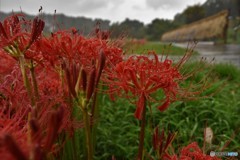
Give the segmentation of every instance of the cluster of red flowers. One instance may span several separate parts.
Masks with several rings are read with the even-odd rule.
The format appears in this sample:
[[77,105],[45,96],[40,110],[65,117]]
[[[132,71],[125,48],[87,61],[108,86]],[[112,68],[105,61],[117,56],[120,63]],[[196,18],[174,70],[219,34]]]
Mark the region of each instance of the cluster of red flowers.
[[[85,37],[78,33],[76,29],[64,30],[57,31],[48,36],[43,36],[44,21],[36,17],[33,21],[25,19],[24,15],[20,14],[15,14],[0,23],[0,106],[0,157],[4,159],[43,159],[49,156],[56,155],[63,145],[65,140],[57,144],[56,140],[60,134],[68,135],[72,135],[75,128],[82,127],[82,123],[78,121],[79,117],[73,117],[73,107],[78,107],[82,110],[87,134],[87,144],[91,143],[91,135],[90,124],[94,114],[94,97],[96,98],[96,89],[100,80],[109,87],[108,92],[113,99],[115,94],[127,98],[135,103],[137,107],[135,113],[136,119],[141,119],[147,102],[157,102],[159,105],[159,110],[163,111],[167,109],[170,103],[175,101],[183,97],[190,97],[201,92],[191,92],[187,89],[181,88],[180,84],[187,77],[179,72],[182,65],[189,57],[192,53],[187,53],[177,64],[173,65],[173,61],[167,58],[159,60],[158,56],[153,51],[147,56],[132,56],[124,61],[123,52],[118,45],[109,39],[109,32],[103,32],[96,28],[94,36]],[[190,154],[189,150],[186,149],[182,150],[182,157],[191,156],[197,158],[202,155],[195,146],[191,144],[190,147],[195,147],[195,152]],[[160,99],[153,98],[153,94],[159,90],[162,90],[164,94]],[[88,146],[88,158],[91,159],[91,147]],[[89,105],[92,99],[93,105]],[[156,143],[155,148],[159,147]],[[156,140],[160,139],[155,136]]]
[[209,155],[204,154],[196,142],[194,142],[185,147],[181,149],[181,151],[179,156],[175,155],[171,156],[167,154],[164,154],[163,157],[164,160],[221,160],[221,159],[215,156],[213,157]]
[[153,136],[153,147],[157,154],[158,159],[171,160],[219,160],[221,159],[215,156],[213,157],[209,155],[206,155],[199,147],[197,143],[198,142],[194,142],[185,147],[183,147],[180,151],[179,156],[178,156],[175,154],[171,155],[169,152],[170,149],[173,141],[176,135],[175,133],[168,133],[167,136],[167,138],[163,129],[161,133],[160,134],[158,128],[155,128]]
[[82,126],[82,122],[77,121],[72,115],[73,108],[72,98],[77,96],[81,92],[86,92],[86,98],[90,99],[98,83],[103,69],[122,61],[122,50],[108,39],[107,33],[102,33],[99,29],[94,37],[85,37],[79,34],[76,29],[56,31],[49,36],[44,37],[42,34],[45,22],[37,17],[32,21],[26,20],[23,14],[15,14],[10,17],[6,18],[2,24],[0,21],[0,74],[0,106],[0,157],[4,159],[42,159],[51,154],[56,154],[58,149],[62,148],[62,144],[58,145],[54,143],[58,135],[64,132],[72,135],[74,128]]

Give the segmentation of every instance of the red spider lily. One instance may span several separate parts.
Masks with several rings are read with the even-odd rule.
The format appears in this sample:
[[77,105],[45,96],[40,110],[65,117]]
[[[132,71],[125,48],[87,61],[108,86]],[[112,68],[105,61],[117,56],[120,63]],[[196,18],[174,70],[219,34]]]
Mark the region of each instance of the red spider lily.
[[66,30],[64,31],[59,31],[55,33],[52,33],[52,36],[47,38],[42,39],[41,49],[43,53],[44,58],[52,64],[56,65],[60,65],[61,61],[64,59],[68,60],[70,62],[75,61],[75,63],[79,63],[79,57],[80,55],[78,53],[78,46],[82,40],[84,38],[83,37],[74,32],[74,33],[70,31]]
[[[186,78],[179,71],[179,65],[173,65],[171,59],[165,59],[164,61],[160,61],[155,53],[153,53],[154,57],[153,59],[147,56],[133,56],[122,62],[116,65],[114,71],[106,71],[104,79],[102,80],[106,82],[110,89],[109,92],[111,94],[117,93],[119,95],[126,96],[126,93],[128,98],[139,97],[135,103],[137,104],[137,108],[135,112],[135,117],[140,120],[142,116],[143,107],[144,103],[144,96],[147,101],[159,101],[153,98],[151,95],[160,89],[162,89],[165,95],[160,101],[161,105],[158,107],[160,111],[166,110],[171,102],[175,101],[178,97],[176,96],[182,95],[181,87],[179,86],[180,82]],[[178,63],[180,64],[187,57],[185,57]]]
[[25,33],[21,32],[21,23],[18,16],[21,16],[19,15],[14,15],[5,19],[3,23],[0,22],[0,47],[5,47],[6,45],[13,44],[12,42],[16,40],[18,37],[23,35]]
[[35,70],[37,77],[40,97],[37,103],[38,120],[42,123],[39,124],[42,126],[47,126],[49,121],[48,114],[49,111],[54,110],[57,108],[61,107],[64,113],[62,117],[62,122],[59,131],[71,131],[72,133],[72,129],[81,127],[81,126],[78,121],[75,120],[71,115],[72,110],[72,106],[70,102],[69,101],[68,97],[66,97],[67,90],[67,86],[62,84],[62,80],[58,73],[53,69],[48,66],[44,66],[47,68],[42,68],[41,66],[37,66]]
[[[56,67],[61,67],[64,71],[66,76],[66,80],[69,90],[74,97],[78,94],[75,92],[82,88],[84,92],[87,91],[87,97],[88,101],[95,89],[100,79],[102,71],[105,69],[109,69],[117,63],[122,61],[122,50],[110,43],[107,39],[103,38],[88,37],[88,38],[82,36],[77,33],[75,29],[66,30],[53,33],[51,37],[42,39],[41,44],[41,50],[46,61],[52,65]],[[80,77],[81,83],[78,82]]]
[[173,139],[174,139],[176,134],[169,133],[166,138],[165,135],[164,130],[159,134],[158,128],[156,128],[155,130],[154,128],[153,141],[153,147],[157,154],[157,158],[159,159],[170,160],[220,160],[220,158],[214,157],[212,157],[209,155],[204,154],[202,150],[201,150],[196,142],[194,142],[185,147],[182,148],[178,157],[175,153],[174,155],[169,154],[169,150],[168,152],[169,147],[172,143]]
[[75,29],[71,29],[73,30],[66,30],[53,33],[52,36],[48,38],[44,38],[42,42],[42,47],[41,49],[46,60],[47,59],[52,64],[56,64],[58,65],[62,63],[62,60],[67,61],[69,62],[67,63],[74,63],[79,64],[84,67],[83,68],[87,69],[92,67],[92,62],[97,63],[99,56],[99,55],[102,51],[106,57],[106,64],[110,65],[115,64],[122,60],[122,50],[119,48],[113,45],[108,41],[107,40],[98,38],[90,37],[87,38],[80,35],[76,32],[75,33]]
[[[10,124],[6,122],[0,134],[0,154],[1,158],[14,159],[32,159],[27,157],[34,157],[34,159],[45,159],[46,154],[55,152],[54,151],[53,145],[57,137],[58,132],[61,125],[63,111],[59,108],[60,110],[49,113],[50,117],[50,120],[47,126],[47,129],[42,128],[42,126],[38,124],[41,122],[34,119],[32,119],[27,122],[26,120],[27,114],[20,113],[17,109],[17,114],[12,115],[14,118],[9,119]],[[22,114],[21,117],[18,113]],[[20,117],[19,118],[14,117]]]
[[[113,66],[117,62],[122,60],[122,50],[114,46],[110,46],[106,36],[97,38],[93,37],[86,38],[78,34],[75,29],[68,31],[62,31],[53,33],[51,37],[42,39],[42,46],[41,50],[46,61],[46,62],[50,62],[51,66],[58,67],[62,72],[64,79],[67,83],[62,83],[68,87],[69,94],[69,99],[75,101],[80,108],[83,113],[83,119],[86,131],[86,142],[88,158],[91,159],[92,154],[91,131],[91,124],[94,118],[96,95],[97,93],[95,92],[103,70],[105,69],[105,66],[109,67]],[[88,110],[91,110],[91,118],[88,112]]]
[[0,61],[0,83],[1,81],[1,75],[2,77],[11,72],[13,66],[16,65],[16,61],[11,57],[4,52],[4,51],[0,49],[0,58],[1,56]]
[[[48,153],[54,153],[59,147],[55,148],[55,141],[59,133],[63,131],[72,133],[72,129],[81,127],[81,124],[73,119],[71,115],[71,108],[67,102],[63,98],[61,92],[50,89],[48,83],[45,85],[50,80],[43,78],[39,85],[41,87],[40,98],[37,102],[37,108],[33,109],[30,105],[30,102],[27,97],[27,93],[23,84],[20,73],[19,68],[16,67],[11,74],[5,76],[3,83],[1,83],[0,88],[0,118],[0,157],[8,159],[15,159],[12,157],[28,157],[32,155],[43,157]],[[51,72],[48,72],[48,77],[51,77],[53,81],[55,76],[51,76]],[[44,76],[43,71],[38,74],[41,78]],[[45,92],[47,87],[50,92]],[[36,114],[35,116],[29,117],[29,115],[33,115]],[[39,72],[38,68],[36,71]],[[30,128],[28,127],[30,124]]]
[[[27,117],[29,112],[31,111],[29,101],[25,99],[27,99],[27,94],[22,84],[21,77],[20,79],[21,75],[16,69],[12,71],[12,75],[5,76],[3,83],[0,84],[0,118],[1,116],[0,123],[0,157],[4,159],[13,159],[11,154],[15,154],[18,156],[22,155],[28,152],[27,145]],[[18,140],[17,142],[14,140]]]
[[35,17],[32,23],[31,38],[30,36],[29,44],[27,45],[31,46],[34,42],[35,41],[37,41],[41,35],[45,24],[44,21],[43,22],[40,18],[39,20],[38,17]]
[[180,158],[178,159],[183,160],[220,160],[220,158],[216,157],[212,157],[209,155],[205,155],[199,147],[197,143],[195,142],[192,143],[185,147],[181,150]]
[[20,53],[18,52],[22,52],[23,54],[33,45],[35,41],[38,41],[41,36],[44,26],[44,22],[37,17],[31,22],[32,21],[27,21],[24,19],[24,15],[20,14],[16,15],[13,15],[9,17],[4,20],[3,25],[0,21],[0,47],[4,48],[10,55],[14,57],[18,57]]
[[[78,34],[74,29],[71,31],[62,31],[53,33],[51,37],[40,39],[44,25],[43,21],[37,18],[32,21],[27,21],[20,15],[14,15],[4,21],[4,24],[0,23],[0,45],[4,52],[0,51],[5,55],[7,53],[11,56],[20,61],[20,68],[16,67],[13,72],[5,77],[1,77],[0,96],[0,103],[3,107],[0,109],[1,119],[0,125],[2,129],[0,133],[0,153],[1,157],[12,157],[23,159],[40,157],[44,159],[47,153],[54,153],[56,150],[54,143],[60,132],[72,131],[76,127],[81,127],[72,114],[72,104],[65,95],[66,86],[73,97],[77,97],[79,87],[83,89],[86,100],[89,101],[93,96],[102,72],[106,66],[110,67],[122,60],[122,50],[112,44],[107,40],[108,35],[104,33],[99,37],[92,37],[86,38]],[[60,76],[53,71],[58,68],[61,72]],[[44,64],[40,67],[36,64],[40,62]],[[21,80],[21,72],[24,73],[23,80]],[[63,75],[65,76],[67,83],[64,83]],[[89,127],[92,123],[92,119],[89,119]],[[35,88],[38,91],[36,95],[31,93],[36,93]],[[28,71],[27,65],[31,65]],[[33,64],[32,60],[38,62]],[[55,67],[50,66],[50,62]]]
[[[22,103],[22,105],[26,107],[29,106],[29,102],[26,100],[25,99],[27,95],[26,94],[26,90],[24,89],[23,82],[21,78],[21,72],[20,74],[19,69],[16,65],[13,69],[13,70],[11,73],[4,77],[3,81],[0,85],[0,93],[2,97],[1,96],[1,101],[0,101],[2,106],[9,106],[6,108],[14,109],[14,110],[19,107],[21,107],[21,105],[17,105]],[[11,104],[10,106],[8,105]],[[2,109],[5,107],[1,108]],[[19,96],[20,95],[22,96]]]
[[[96,65],[93,63],[91,68],[90,69],[90,64],[88,68],[84,66],[81,67],[85,67],[81,69],[79,64],[74,64],[76,63],[71,64],[67,64],[64,60],[62,65],[64,72],[65,70],[67,84],[70,92],[73,96],[73,97],[77,97],[77,93],[81,87],[85,94],[86,91],[86,97],[89,101],[94,91],[97,86],[99,80],[105,63],[105,57],[103,53],[100,53],[100,55],[98,61],[98,66],[94,66]],[[86,71],[87,69],[89,74],[86,73]],[[81,78],[81,83],[79,83],[80,81]]]
[[161,133],[160,135],[159,132],[158,128],[156,128],[154,129],[153,140],[153,147],[154,149],[157,153],[159,159],[161,159],[163,157],[169,156],[168,151],[169,147],[171,144],[176,135],[175,133],[168,133],[167,138],[165,135],[164,128]]

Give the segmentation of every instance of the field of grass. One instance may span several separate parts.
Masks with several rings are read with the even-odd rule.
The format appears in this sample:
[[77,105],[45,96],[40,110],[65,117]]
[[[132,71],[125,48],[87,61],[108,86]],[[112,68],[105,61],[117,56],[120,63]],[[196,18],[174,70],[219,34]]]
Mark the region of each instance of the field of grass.
[[[150,51],[154,50],[157,54],[174,55],[183,55],[185,53],[186,49],[180,47],[174,46],[170,44],[166,44],[158,42],[146,42],[142,44],[136,43],[129,43],[131,42],[127,43],[124,49],[127,54],[145,54],[149,51]],[[194,53],[194,54],[198,54],[195,50]]]
[[[209,80],[213,82],[208,90],[204,94],[209,95],[212,91],[219,90],[214,96],[210,96],[194,101],[173,103],[165,112],[160,112],[155,105],[151,105],[151,111],[148,107],[147,116],[147,124],[145,142],[145,154],[154,156],[152,145],[152,138],[153,126],[157,125],[161,128],[173,132],[177,132],[177,135],[172,144],[175,152],[178,153],[181,148],[194,141],[198,142],[199,146],[203,148],[204,127],[210,127],[213,131],[214,136],[213,138],[212,145],[206,146],[204,151],[207,155],[211,150],[216,151],[236,151],[240,154],[240,121],[239,117],[240,111],[240,82],[240,70],[230,65],[218,64],[211,67],[210,78]],[[110,101],[107,95],[102,95],[99,99],[101,102],[99,123],[97,125],[97,142],[95,155],[95,159],[110,159],[113,155],[117,159],[134,159],[138,149],[138,144],[139,122],[134,117],[135,106],[124,99],[120,99],[115,102]],[[191,81],[198,82],[202,75],[203,74],[197,74],[194,78],[188,79]],[[185,68],[189,69],[195,66],[194,64],[190,64]]]

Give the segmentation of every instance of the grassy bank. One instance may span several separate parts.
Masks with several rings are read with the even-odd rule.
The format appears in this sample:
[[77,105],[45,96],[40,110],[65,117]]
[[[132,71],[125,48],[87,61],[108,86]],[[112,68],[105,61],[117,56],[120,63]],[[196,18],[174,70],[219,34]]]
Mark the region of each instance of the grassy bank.
[[[183,55],[185,53],[186,49],[180,47],[174,46],[170,44],[165,44],[158,42],[147,42],[140,44],[142,43],[129,43],[131,42],[127,43],[124,49],[127,54],[145,54],[149,51],[153,50],[158,54],[178,55]],[[194,54],[198,54],[195,50]]]

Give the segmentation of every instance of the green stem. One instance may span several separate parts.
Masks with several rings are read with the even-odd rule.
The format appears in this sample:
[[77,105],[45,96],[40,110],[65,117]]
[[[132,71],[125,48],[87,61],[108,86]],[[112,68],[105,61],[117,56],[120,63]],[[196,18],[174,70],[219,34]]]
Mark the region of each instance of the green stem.
[[35,107],[35,102],[33,94],[32,96],[32,91],[31,86],[29,82],[29,80],[26,73],[25,64],[25,60],[23,55],[20,55],[19,58],[20,65],[21,71],[23,78],[24,84],[27,90],[28,95],[30,99],[31,103],[32,106]]
[[86,142],[87,152],[87,158],[88,160],[92,160],[93,159],[92,150],[93,150],[92,143],[91,134],[90,121],[88,112],[87,107],[84,107],[83,110],[83,119],[85,127]]
[[77,159],[76,150],[76,145],[75,141],[76,143],[75,134],[77,133],[74,133],[74,135],[72,139],[73,153],[73,160],[76,160]]
[[[60,68],[59,75],[61,83],[61,87],[62,91],[64,91],[64,82],[65,84],[64,79],[64,72],[63,68]],[[63,92],[63,98],[64,97],[66,97],[67,96],[65,92]]]
[[143,112],[141,123],[141,127],[139,139],[139,143],[138,156],[137,160],[142,160],[143,151],[144,145],[144,141],[145,129],[146,109],[146,99],[144,96],[144,101]]
[[34,69],[33,62],[31,61],[30,71],[33,83],[34,93],[34,94],[37,100],[38,98],[39,100],[39,95],[38,86],[35,74]]
[[[92,120],[94,118],[97,107],[96,107],[97,93],[95,89],[93,97],[92,102],[91,114]],[[92,127],[91,126],[91,128],[92,128]]]
[[[28,137],[27,138],[29,146],[31,146],[31,148],[33,148],[32,139],[31,129],[30,125],[30,121],[32,117],[30,116],[32,116],[30,112],[28,115],[28,128],[27,133]],[[34,149],[30,149],[29,158],[29,160],[34,160]]]

